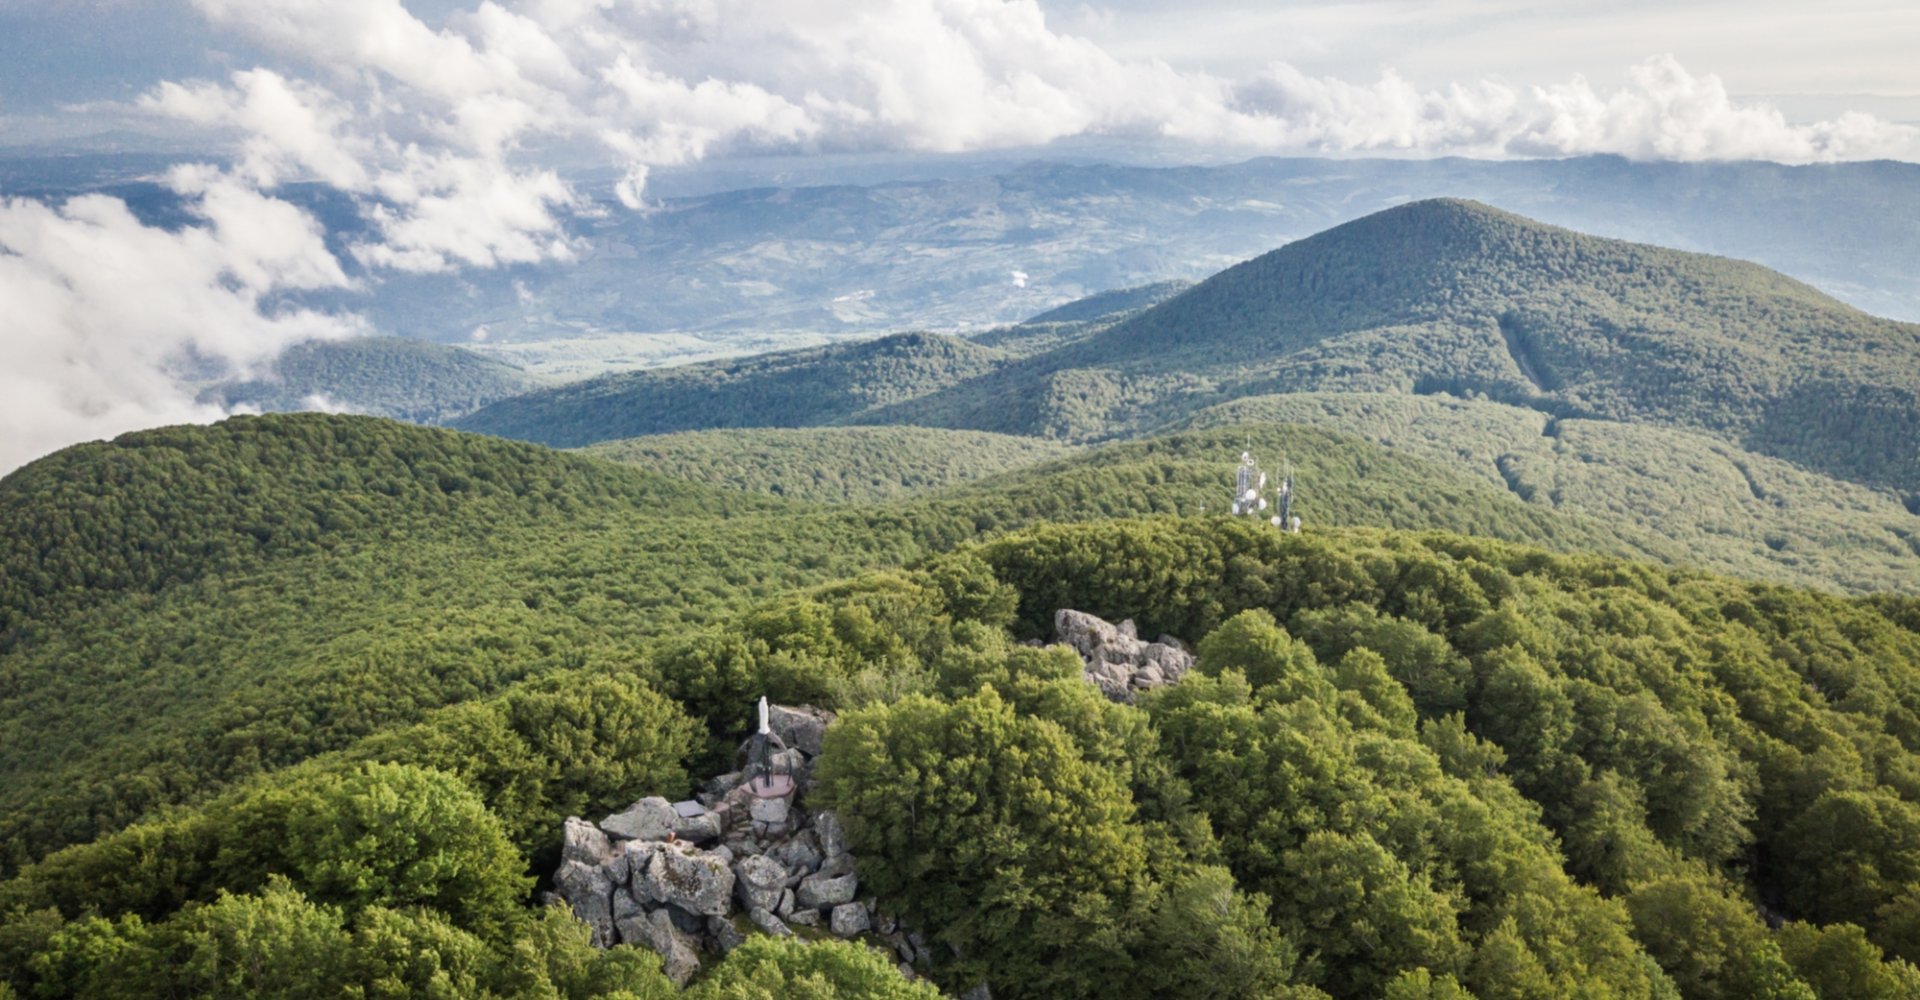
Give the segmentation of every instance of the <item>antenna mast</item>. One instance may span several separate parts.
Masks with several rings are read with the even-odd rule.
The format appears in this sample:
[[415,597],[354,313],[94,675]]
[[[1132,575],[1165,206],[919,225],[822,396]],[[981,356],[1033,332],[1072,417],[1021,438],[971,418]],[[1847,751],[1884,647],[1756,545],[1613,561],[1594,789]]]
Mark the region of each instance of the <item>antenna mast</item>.
[[[1235,491],[1231,511],[1236,516],[1260,516],[1270,508],[1267,474],[1259,469],[1251,453],[1250,434],[1235,477]],[[1293,512],[1294,476],[1290,461],[1283,460],[1283,476],[1274,490],[1272,504],[1279,509],[1266,519],[1273,525],[1291,533],[1298,533],[1301,521]]]

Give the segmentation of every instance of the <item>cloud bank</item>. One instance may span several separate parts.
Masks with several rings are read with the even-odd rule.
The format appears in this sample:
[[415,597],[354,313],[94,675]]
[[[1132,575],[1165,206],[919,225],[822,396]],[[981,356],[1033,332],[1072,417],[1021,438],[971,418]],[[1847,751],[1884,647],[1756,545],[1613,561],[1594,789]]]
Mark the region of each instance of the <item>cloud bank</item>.
[[431,26],[395,0],[193,0],[206,19],[276,58],[222,80],[157,81],[137,105],[158,118],[239,137],[239,156],[229,168],[179,170],[169,180],[199,218],[177,233],[144,226],[114,198],[84,197],[56,206],[13,200],[0,205],[0,336],[11,357],[0,382],[0,470],[70,442],[161,422],[217,418],[219,411],[194,404],[178,373],[188,364],[256,368],[293,339],[353,333],[353,318],[274,309],[276,292],[349,286],[348,270],[326,250],[318,222],[274,193],[289,180],[319,180],[354,197],[367,228],[345,251],[362,272],[425,272],[569,258],[568,214],[593,210],[541,158],[557,150],[585,151],[623,170],[617,194],[627,210],[643,208],[648,172],[723,152],[896,151],[946,152],[1035,145],[1079,135],[1167,139],[1254,152],[1399,155],[1552,156],[1610,153],[1645,159],[1767,159],[1798,163],[1870,158],[1920,159],[1920,130],[1858,114],[1798,125],[1767,105],[1735,101],[1720,80],[1659,56],[1635,68],[1626,87],[1602,90],[1579,78],[1525,87],[1488,79],[1423,90],[1390,72],[1368,84],[1308,75],[1279,61],[1242,80],[1179,70],[1159,60],[1119,58],[1087,39],[1054,29],[1034,0],[489,0]]

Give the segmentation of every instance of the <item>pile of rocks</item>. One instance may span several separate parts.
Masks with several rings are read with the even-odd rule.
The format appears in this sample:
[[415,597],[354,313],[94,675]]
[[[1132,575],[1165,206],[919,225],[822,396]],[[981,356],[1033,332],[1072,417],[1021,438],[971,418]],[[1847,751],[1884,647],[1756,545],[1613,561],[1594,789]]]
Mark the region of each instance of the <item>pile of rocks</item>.
[[682,986],[700,968],[700,954],[723,954],[745,940],[746,923],[772,934],[790,934],[793,926],[816,927],[842,937],[881,934],[911,976],[913,963],[926,961],[925,942],[882,916],[877,928],[872,900],[859,900],[855,865],[840,824],[830,811],[807,811],[800,803],[832,713],[804,707],[769,706],[769,725],[786,747],[774,770],[793,777],[787,795],[757,795],[740,771],[709,780],[696,799],[678,803],[651,796],[595,824],[573,817],[566,821],[561,865],[553,880],[558,894],[593,931],[594,944],[603,948],[620,943],[644,944],[661,954],[666,974]]
[[1194,663],[1194,655],[1183,642],[1169,635],[1162,635],[1154,642],[1142,642],[1132,619],[1124,620],[1116,626],[1090,614],[1063,608],[1055,614],[1055,642],[1073,648],[1083,659],[1085,679],[1114,701],[1133,703],[1138,692],[1176,683]]

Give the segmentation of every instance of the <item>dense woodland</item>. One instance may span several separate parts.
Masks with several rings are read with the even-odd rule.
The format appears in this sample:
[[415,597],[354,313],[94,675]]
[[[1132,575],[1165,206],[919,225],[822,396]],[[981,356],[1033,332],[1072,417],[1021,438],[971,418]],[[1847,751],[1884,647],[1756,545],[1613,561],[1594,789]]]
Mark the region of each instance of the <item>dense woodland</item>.
[[[650,953],[593,953],[570,916],[525,905],[563,816],[613,808],[645,788],[679,793],[739,735],[753,694],[838,707],[817,795],[846,817],[868,885],[953,947],[934,979],[957,990],[985,977],[1004,996],[1139,995],[1524,996],[1907,996],[1916,987],[1911,919],[1920,873],[1905,856],[1920,832],[1918,634],[1895,621],[1914,605],[1838,598],[1452,536],[1329,530],[1301,536],[1208,517],[1044,527],[748,609],[605,663],[563,664],[232,786],[228,791],[26,863],[0,890],[4,959],[22,995],[164,995],[218,988],[276,994],[303,982],[359,982],[375,994],[446,984],[469,995],[659,995],[665,987]],[[1198,640],[1201,674],[1132,708],[1107,702],[1081,680],[1072,654],[1016,645],[1067,605]],[[743,996],[811,961],[848,996],[913,988],[848,946],[766,943],[732,957],[696,989]]]
[[[1388,489],[1441,490],[1419,463],[1320,431],[1238,427],[1125,446],[879,507],[818,508],[689,485],[618,465],[377,420],[305,414],[150,433],[59,454],[0,482],[11,510],[115,508],[122,516],[9,536],[9,569],[122,525],[217,555],[197,575],[164,548],[105,567],[57,560],[9,605],[5,658],[7,879],[0,883],[0,968],[17,996],[328,995],[671,996],[654,955],[627,947],[596,953],[570,914],[532,903],[566,815],[602,815],[647,792],[678,796],[728,762],[757,694],[839,709],[814,795],[844,817],[869,889],[945,947],[931,980],[954,993],[986,980],[997,996],[1522,997],[1902,997],[1920,983],[1920,603],[1905,597],[1850,598],[1452,534],[1335,527],[1342,522],[1454,527],[1587,549],[1606,534],[1477,482],[1429,510]],[[693,996],[934,996],[855,944],[758,939],[704,975]],[[1198,673],[1132,707],[1104,700],[1065,650],[1026,647],[1068,606],[1195,642]],[[1368,472],[1316,502],[1313,530],[1297,536],[1199,511],[1250,433],[1264,449],[1290,440],[1309,481],[1337,482],[1343,461]],[[314,479],[351,463],[357,480]]]
[[583,449],[589,455],[634,465],[665,475],[709,485],[824,503],[872,502],[899,499],[1017,469],[1069,453],[1070,447],[1047,440],[977,432],[908,427],[830,427],[681,432],[606,442]]
[[1907,498],[1824,475],[1702,433],[1644,424],[1548,416],[1537,410],[1453,396],[1323,392],[1250,397],[1201,411],[1182,426],[1202,428],[1271,423],[1308,425],[1354,434],[1399,453],[1503,487],[1535,506],[1643,530],[1683,546],[1688,563],[1744,576],[1859,591],[1920,588],[1920,518]]
[[880,565],[896,565],[981,535],[1047,521],[1219,510],[1222,476],[1248,439],[1267,451],[1298,447],[1308,513],[1316,522],[1444,529],[1582,550],[1660,552],[1654,541],[1631,547],[1604,526],[1534,509],[1491,487],[1456,479],[1357,441],[1303,429],[1232,428],[1131,445],[887,506],[822,509],[683,483],[631,468],[507,442],[356,417],[277,415],[130,435],[114,443],[73,448],[0,480],[0,493],[23,527],[6,536],[0,566],[19,587],[0,639],[8,693],[0,723],[0,862],[8,865],[121,825],[158,806],[202,798],[227,785],[527,677],[570,666],[627,661],[649,642],[751,601]]
[[833,423],[961,383],[990,371],[1006,359],[1003,352],[952,336],[909,332],[861,342],[762,355],[743,359],[604,376],[507,399],[452,423],[459,428],[560,447],[576,447],[604,441],[671,432],[720,428],[799,427]]
[[[691,998],[931,998],[989,984],[995,997],[1240,997],[1297,1000],[1847,1000],[1920,997],[1920,476],[1890,449],[1914,420],[1915,328],[1870,319],[1753,266],[1588,238],[1452,201],[1407,206],[1288,247],[1186,291],[1151,289],[969,341],[926,334],[590,382],[485,408],[468,425],[557,444],[603,443],[579,453],[366,417],[281,414],[145,432],[58,452],[0,480],[0,997],[340,997],[663,998],[679,995],[650,949],[593,949],[585,924],[542,899],[568,815],[594,818],[730,768],[757,696],[837,710],[807,803],[842,817],[864,889],[935,945],[918,982],[859,941],[754,934],[685,990]],[[1042,645],[1065,607],[1191,643],[1197,669],[1131,705],[1103,698],[1070,650]],[[1223,515],[1241,450],[1296,473],[1302,535]]]

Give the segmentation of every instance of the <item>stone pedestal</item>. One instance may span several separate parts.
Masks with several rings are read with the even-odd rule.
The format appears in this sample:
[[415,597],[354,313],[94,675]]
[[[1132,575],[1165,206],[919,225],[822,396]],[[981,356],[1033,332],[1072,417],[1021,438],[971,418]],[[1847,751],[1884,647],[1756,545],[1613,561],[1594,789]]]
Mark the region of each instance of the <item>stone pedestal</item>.
[[784,774],[756,776],[747,785],[750,794],[748,804],[754,834],[761,838],[785,836],[793,829],[791,805],[795,784],[791,776]]

